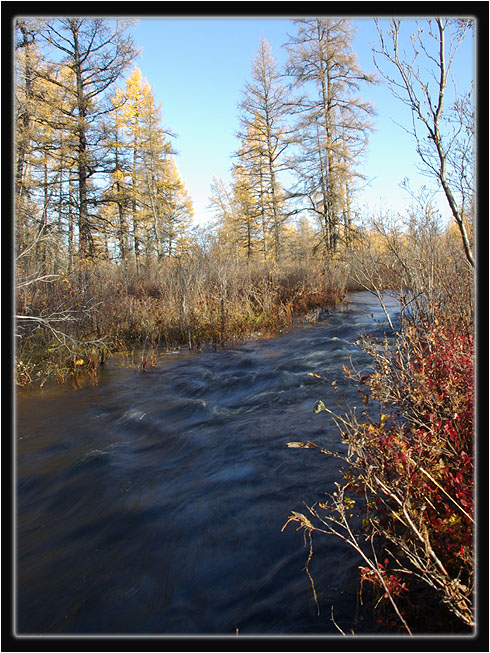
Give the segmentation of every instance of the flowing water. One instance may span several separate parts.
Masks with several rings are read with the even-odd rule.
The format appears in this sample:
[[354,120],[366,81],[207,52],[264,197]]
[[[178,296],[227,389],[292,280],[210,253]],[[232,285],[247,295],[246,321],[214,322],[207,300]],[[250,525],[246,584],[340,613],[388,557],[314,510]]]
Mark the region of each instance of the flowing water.
[[[287,441],[311,441],[342,453],[343,447],[337,429],[325,412],[313,414],[317,399],[339,412],[339,394],[351,405],[362,406],[356,387],[343,378],[342,367],[351,361],[361,368],[369,362],[354,344],[361,332],[382,333],[387,323],[376,299],[367,293],[351,293],[348,303],[331,312],[324,321],[279,335],[219,351],[162,355],[157,367],[144,372],[110,363],[102,370],[99,385],[78,390],[60,387],[19,394],[17,399],[16,468],[16,613],[18,634],[57,634],[234,635],[318,635],[339,634],[330,618],[332,608],[338,626],[359,633],[377,631],[369,612],[364,612],[358,601],[358,555],[336,537],[314,535],[311,567],[321,612],[318,616],[310,582],[304,570],[310,547],[293,523],[280,532],[292,510],[304,512],[303,502],[321,501],[339,479],[339,461],[315,450],[286,448]],[[396,305],[390,302],[390,313],[396,316]]]

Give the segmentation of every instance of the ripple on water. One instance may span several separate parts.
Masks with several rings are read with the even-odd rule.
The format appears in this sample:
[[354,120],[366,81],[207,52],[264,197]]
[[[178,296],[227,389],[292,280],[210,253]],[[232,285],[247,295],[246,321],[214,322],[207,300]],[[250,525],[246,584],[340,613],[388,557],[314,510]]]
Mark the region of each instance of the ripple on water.
[[374,633],[376,627],[357,616],[355,575],[359,561],[350,550],[332,539],[317,537],[311,566],[324,615],[318,619],[305,567],[309,547],[292,525],[280,532],[292,510],[304,512],[303,501],[313,503],[334,489],[339,473],[338,461],[312,449],[289,449],[285,445],[290,440],[311,440],[338,452],[342,450],[339,434],[327,413],[314,414],[313,407],[320,398],[333,410],[339,411],[333,380],[351,405],[358,402],[357,390],[343,379],[342,367],[350,361],[363,365],[367,359],[353,343],[362,329],[383,329],[369,315],[379,316],[373,297],[356,294],[348,310],[333,311],[324,322],[232,349],[164,359],[148,375],[115,367],[102,374],[99,387],[76,392],[65,390],[24,398],[19,404],[18,470],[18,610],[20,631],[44,633],[234,634],[237,627],[241,634],[336,634],[329,618],[332,604],[338,624],[346,631],[355,623]]

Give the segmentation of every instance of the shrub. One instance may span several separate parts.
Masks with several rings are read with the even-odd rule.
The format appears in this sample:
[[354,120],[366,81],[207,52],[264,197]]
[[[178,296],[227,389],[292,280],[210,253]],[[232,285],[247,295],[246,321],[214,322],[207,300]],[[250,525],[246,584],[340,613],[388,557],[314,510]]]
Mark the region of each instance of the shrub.
[[[372,358],[372,373],[368,375],[346,368],[346,374],[357,382],[365,404],[375,401],[379,408],[379,417],[370,420],[365,409],[360,423],[353,412],[335,419],[349,448],[342,483],[337,484],[337,491],[325,502],[308,508],[315,519],[303,521],[297,512],[288,521],[299,521],[302,529],[337,535],[356,549],[365,563],[360,567],[361,589],[366,582],[377,591],[377,608],[391,606],[394,617],[382,621],[392,625],[397,621],[409,633],[410,593],[422,583],[466,626],[473,627],[474,533],[473,338],[435,321],[431,323],[409,325],[391,342],[363,338],[362,345]],[[320,401],[315,410],[329,410]]]
[[[143,347],[145,357],[154,349],[184,346],[198,350],[207,345],[219,346],[246,339],[256,333],[273,333],[292,326],[294,315],[300,315],[317,306],[332,306],[343,297],[344,289],[340,275],[324,269],[319,263],[288,265],[272,269],[264,265],[243,266],[207,255],[190,253],[179,258],[170,258],[157,262],[151,261],[137,270],[134,266],[116,266],[102,261],[82,265],[65,276],[49,274],[49,280],[23,281],[19,275],[16,299],[17,309],[17,383],[26,388],[33,382],[44,384],[49,376],[61,381],[78,376],[88,368],[94,374],[100,360],[110,351]],[[77,360],[84,360],[83,365],[74,365]]]

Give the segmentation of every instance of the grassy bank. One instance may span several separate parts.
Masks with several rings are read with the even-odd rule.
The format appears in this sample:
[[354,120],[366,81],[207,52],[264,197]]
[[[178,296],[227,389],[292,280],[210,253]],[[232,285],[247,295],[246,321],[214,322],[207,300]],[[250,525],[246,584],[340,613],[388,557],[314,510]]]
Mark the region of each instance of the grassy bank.
[[204,257],[187,256],[135,268],[110,265],[102,262],[78,268],[69,274],[23,284],[21,278],[16,298],[18,319],[16,358],[17,384],[25,388],[32,384],[43,385],[49,377],[64,382],[86,373],[96,379],[99,366],[110,353],[143,348],[147,354],[141,364],[151,363],[151,351],[186,347],[197,351],[206,346],[221,346],[246,339],[257,333],[272,334],[291,327],[295,320],[302,320],[312,308],[333,306],[344,296],[346,275],[340,264],[332,270],[320,265],[290,265],[272,269],[258,265],[253,266],[224,264]]

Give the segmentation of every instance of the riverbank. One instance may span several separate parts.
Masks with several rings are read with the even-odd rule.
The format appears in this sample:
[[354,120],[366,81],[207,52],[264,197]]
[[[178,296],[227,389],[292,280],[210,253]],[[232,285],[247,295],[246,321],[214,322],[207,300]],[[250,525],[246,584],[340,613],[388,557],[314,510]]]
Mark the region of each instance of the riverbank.
[[350,406],[347,414],[339,414],[318,401],[315,412],[326,412],[333,416],[349,453],[340,457],[345,465],[335,492],[324,495],[304,513],[292,513],[287,523],[296,521],[309,537],[316,533],[333,535],[358,552],[360,564],[360,590],[374,607],[378,623],[389,632],[417,634],[437,631],[471,635],[475,627],[475,438],[473,416],[474,392],[474,343],[470,325],[442,320],[443,315],[433,321],[418,319],[404,323],[403,328],[391,337],[378,339],[369,334],[359,338],[358,344],[369,360],[369,366],[345,365],[345,375],[359,390],[364,408],[360,414]]
[[38,282],[20,289],[17,294],[16,384],[21,387],[43,386],[50,378],[62,383],[85,377],[96,379],[100,366],[110,354],[121,353],[134,358],[136,350],[143,352],[140,363],[143,368],[153,365],[154,352],[183,348],[198,351],[207,346],[218,347],[247,340],[257,333],[271,335],[292,327],[297,320],[318,319],[320,312],[336,306],[345,296],[345,280],[341,265],[334,270],[316,266],[295,265],[273,270],[260,266],[218,268],[209,262],[183,261],[173,260],[161,265],[138,270],[102,265],[81,268],[66,276],[59,276],[47,283]]

